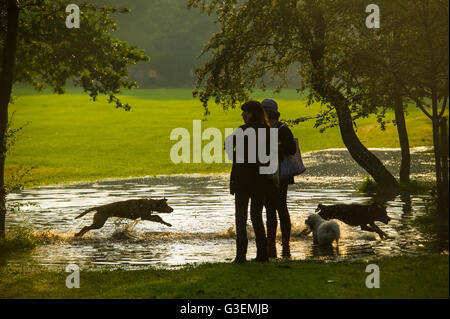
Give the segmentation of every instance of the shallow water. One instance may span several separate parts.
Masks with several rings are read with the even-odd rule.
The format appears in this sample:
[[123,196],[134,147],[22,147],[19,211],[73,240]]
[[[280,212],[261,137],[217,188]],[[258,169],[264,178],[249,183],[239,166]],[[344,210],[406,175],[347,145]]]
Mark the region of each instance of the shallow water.
[[[229,194],[227,175],[176,175],[127,179],[65,185],[58,185],[26,189],[9,195],[8,200],[12,203],[33,204],[22,207],[23,213],[7,215],[7,226],[30,225],[48,242],[33,250],[31,256],[14,257],[8,260],[8,264],[33,264],[58,267],[70,263],[75,263],[86,268],[100,266],[133,268],[145,266],[171,267],[200,262],[221,262],[231,260],[235,252],[234,229],[234,197]],[[341,237],[339,248],[335,247],[331,250],[324,250],[312,245],[312,237],[301,235],[307,215],[313,213],[318,204],[355,203],[367,203],[372,199],[353,190],[367,174],[352,160],[347,151],[340,148],[304,154],[304,161],[308,170],[296,179],[296,184],[289,187],[288,204],[293,225],[291,250],[294,259],[318,258],[330,261],[351,258],[405,254],[420,254],[436,252],[434,239],[426,238],[410,224],[410,219],[424,213],[425,196],[397,197],[387,202],[387,211],[392,220],[389,225],[377,224],[393,238],[381,241],[377,235],[340,223]],[[80,212],[90,207],[128,199],[145,197],[158,198],[166,197],[175,211],[171,214],[160,214],[162,218],[173,225],[172,227],[146,221],[135,223],[110,219],[102,229],[89,232],[82,238],[74,238],[73,234],[92,221],[93,212],[79,219],[73,220]],[[416,149],[412,155],[412,178],[432,180],[433,159],[430,154],[422,153],[423,149]],[[399,150],[373,150],[394,174],[399,164]],[[248,257],[253,258],[255,254],[254,240],[250,240]],[[249,238],[253,238],[249,221]],[[278,252],[282,251],[278,237]]]

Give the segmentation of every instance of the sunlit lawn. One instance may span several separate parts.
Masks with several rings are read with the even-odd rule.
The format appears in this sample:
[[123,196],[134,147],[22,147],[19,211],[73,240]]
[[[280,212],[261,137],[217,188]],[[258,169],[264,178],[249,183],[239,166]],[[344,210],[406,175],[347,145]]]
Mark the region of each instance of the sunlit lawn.
[[[132,109],[129,113],[108,104],[104,98],[94,102],[79,90],[70,90],[66,95],[38,94],[29,89],[17,89],[15,93],[16,97],[10,113],[14,112],[14,126],[25,125],[7,159],[8,172],[18,168],[33,168],[30,175],[26,178],[28,185],[87,180],[94,180],[102,178],[187,173],[206,173],[229,172],[229,164],[173,164],[170,159],[170,149],[177,141],[170,141],[170,133],[175,128],[182,127],[192,131],[192,121],[202,119],[204,111],[200,102],[191,97],[191,91],[186,89],[137,90],[122,99],[132,105]],[[302,152],[340,147],[344,147],[337,127],[329,129],[323,134],[314,128],[314,121],[308,121],[293,128],[294,135],[299,138]],[[388,124],[386,132],[381,131],[374,117],[358,121],[358,134],[365,145],[369,147],[399,147],[396,128],[392,123]],[[286,119],[316,115],[322,106],[317,104],[307,107],[306,101],[293,90],[289,90],[278,97],[270,93],[258,92],[254,98],[273,97],[278,100],[282,117]],[[431,145],[431,127],[430,122],[421,111],[411,107],[407,119],[411,147]],[[202,128],[217,127],[224,133],[224,128],[234,128],[242,124],[241,110],[232,110],[224,111],[213,103],[210,107],[211,114],[206,122],[202,122]],[[393,119],[392,111],[387,118]]]
[[194,268],[188,267],[177,270],[161,270],[151,269],[131,271],[96,271],[80,270],[80,289],[68,289],[65,284],[67,275],[62,266],[60,270],[26,269],[12,266],[0,267],[0,298],[181,298],[185,299],[204,298],[342,298],[449,298],[448,271],[448,256],[396,257],[370,261],[379,266],[380,288],[367,289],[365,282],[368,275],[365,271],[368,261],[325,263],[312,261],[271,262],[266,264],[250,263],[240,265],[223,263],[219,264],[207,264]]

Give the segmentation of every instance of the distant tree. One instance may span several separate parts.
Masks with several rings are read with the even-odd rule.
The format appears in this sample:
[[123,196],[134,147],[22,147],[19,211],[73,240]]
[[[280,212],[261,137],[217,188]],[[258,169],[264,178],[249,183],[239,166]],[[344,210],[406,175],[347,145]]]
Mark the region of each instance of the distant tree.
[[[316,121],[316,127],[339,126],[342,139],[353,159],[371,175],[379,185],[383,185],[382,191],[398,192],[399,188],[398,182],[377,157],[366,148],[357,137],[354,127],[355,120],[378,112],[377,108],[382,106],[383,99],[374,99],[374,93],[378,88],[371,90],[370,79],[364,69],[366,65],[363,56],[366,50],[360,42],[359,33],[365,25],[365,16],[355,21],[355,9],[364,14],[366,8],[359,3],[353,3],[353,7],[343,7],[341,1],[320,0],[251,0],[238,2],[231,0],[189,0],[190,6],[199,8],[209,14],[215,12],[221,29],[210,40],[204,50],[213,56],[198,70],[197,89],[193,92],[204,104],[206,113],[208,113],[208,101],[212,99],[226,108],[233,107],[239,102],[248,99],[250,91],[257,87],[267,87],[263,77],[270,72],[273,80],[279,82],[277,90],[287,86],[286,75],[292,66],[298,65],[297,71],[302,82],[301,90],[309,88],[309,102],[319,101],[326,107],[319,115]],[[359,83],[364,76],[364,84]]]
[[[400,171],[400,181],[409,181],[410,163],[409,146],[403,112],[407,103],[414,103],[432,120],[436,167],[436,177],[438,189],[444,189],[441,193],[448,193],[448,165],[441,155],[449,151],[441,150],[441,145],[439,127],[443,126],[445,111],[447,109],[449,76],[449,2],[445,0],[395,0],[379,0],[378,4],[382,13],[381,28],[369,32],[359,25],[358,41],[363,48],[364,55],[361,60],[366,62],[358,76],[360,82],[372,91],[372,98],[385,106],[391,106],[395,111],[396,121],[402,152],[402,165]],[[355,12],[352,6],[364,5],[364,0],[348,0],[343,5],[346,12]],[[440,205],[448,208],[448,194],[446,203]]]
[[409,0],[407,1],[399,1],[395,9],[396,23],[391,26],[393,31],[397,33],[397,37],[402,43],[395,55],[396,67],[391,67],[380,62],[386,72],[392,74],[405,96],[416,104],[431,121],[433,132],[433,142],[435,158],[435,171],[438,200],[438,211],[443,215],[448,214],[449,208],[448,152],[448,131],[446,115],[448,111],[449,85],[449,0],[421,0],[417,1]]
[[[409,160],[409,154],[406,129],[402,112],[406,103],[415,103],[431,121],[433,132],[433,142],[435,157],[435,163],[436,185],[438,197],[438,210],[443,214],[448,213],[448,141],[445,115],[448,108],[449,84],[449,4],[448,0],[395,0],[381,0],[377,2],[381,9],[383,18],[380,29],[373,32],[360,32],[360,39],[364,47],[365,75],[358,77],[365,80],[374,93],[374,99],[385,99],[384,105],[393,106],[396,116],[396,122],[399,132],[403,158]],[[409,164],[404,160],[400,172],[401,180],[409,180]],[[350,0],[345,2],[346,7],[364,1],[360,0]]]
[[79,28],[66,28],[66,6],[73,1],[61,0],[5,0],[0,3],[0,59],[1,63],[0,74],[0,238],[5,236],[6,197],[5,180],[5,162],[7,149],[8,123],[8,106],[11,100],[13,83],[27,83],[39,91],[48,85],[57,93],[64,93],[67,80],[72,80],[75,85],[83,88],[94,100],[101,94],[108,95],[110,103],[114,103],[116,107],[128,110],[130,106],[121,102],[117,97],[122,88],[131,89],[138,85],[128,79],[128,67],[150,59],[140,50],[111,36],[110,32],[117,28],[115,21],[111,18],[111,14],[119,10],[111,6],[103,7],[86,3],[80,5],[81,19]]
[[[349,19],[342,25],[350,30],[350,43],[347,42],[343,49],[345,52],[343,61],[347,60],[345,69],[353,79],[352,87],[357,87],[356,93],[361,97],[360,104],[363,110],[369,105],[368,109],[376,113],[382,130],[386,128],[385,113],[388,109],[394,110],[395,118],[393,122],[397,128],[401,152],[400,183],[408,183],[410,179],[411,159],[409,141],[405,118],[408,100],[402,85],[392,71],[401,69],[408,70],[408,66],[403,56],[406,43],[402,37],[406,30],[404,17],[398,15],[399,7],[403,6],[402,1],[381,0],[376,3],[382,14],[381,28],[368,29],[365,23],[353,23],[365,21],[367,14],[364,8],[368,5],[366,0],[349,0],[340,3],[339,14]],[[388,73],[385,68],[390,69]]]

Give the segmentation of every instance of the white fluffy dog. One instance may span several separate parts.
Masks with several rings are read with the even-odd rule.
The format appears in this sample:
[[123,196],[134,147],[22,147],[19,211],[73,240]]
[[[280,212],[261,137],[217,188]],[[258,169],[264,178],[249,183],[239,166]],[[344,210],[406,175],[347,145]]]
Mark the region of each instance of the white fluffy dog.
[[334,240],[338,244],[340,236],[340,229],[338,224],[334,221],[326,221],[317,214],[312,214],[305,220],[305,224],[309,226],[313,232],[313,240],[314,244],[325,245],[331,245]]

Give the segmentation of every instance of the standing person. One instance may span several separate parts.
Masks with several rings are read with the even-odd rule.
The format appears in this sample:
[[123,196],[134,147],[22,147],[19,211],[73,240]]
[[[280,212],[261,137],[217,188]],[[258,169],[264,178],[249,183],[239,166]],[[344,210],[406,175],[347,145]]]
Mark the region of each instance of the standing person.
[[[239,263],[245,262],[248,244],[247,231],[246,227],[247,223],[248,209],[248,205],[250,200],[250,215],[255,235],[255,239],[257,248],[257,255],[255,261],[268,261],[267,250],[267,242],[262,214],[264,201],[268,188],[267,176],[260,174],[259,169],[261,165],[258,159],[258,129],[266,129],[266,143],[269,139],[269,129],[268,122],[260,102],[254,101],[249,101],[242,105],[242,116],[245,123],[231,135],[227,138],[226,145],[231,145],[232,147],[226,147],[228,155],[233,158],[232,169],[230,179],[230,193],[235,195],[236,248],[236,257],[234,262]],[[249,148],[251,152],[256,152],[256,163],[249,162]],[[243,139],[244,150],[237,150],[240,144],[236,142],[238,137]],[[240,151],[244,156],[243,162],[238,162],[236,156]],[[254,131],[256,139],[251,141],[250,137],[250,131]],[[270,149],[266,146],[266,150]]]
[[[277,212],[279,216],[282,236],[282,257],[287,258],[291,257],[289,244],[290,240],[291,226],[290,216],[287,206],[287,197],[288,185],[294,184],[294,177],[284,180],[280,180],[279,185],[272,185],[272,191],[269,192],[265,200],[266,214],[267,238],[267,244],[268,256],[271,258],[277,258],[276,246]],[[270,128],[278,128],[278,137],[279,141],[278,148],[279,153],[278,158],[280,164],[286,156],[296,154],[296,146],[292,132],[287,125],[279,121],[280,114],[278,111],[278,105],[273,99],[266,99],[262,102],[262,106],[268,117]]]

